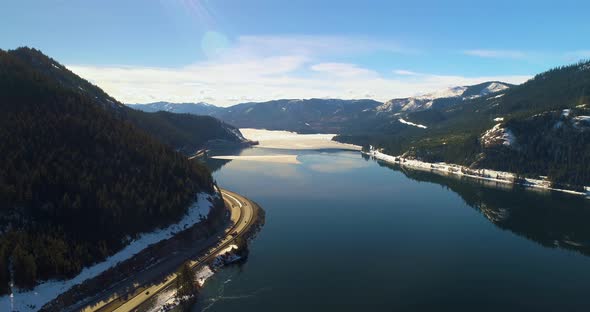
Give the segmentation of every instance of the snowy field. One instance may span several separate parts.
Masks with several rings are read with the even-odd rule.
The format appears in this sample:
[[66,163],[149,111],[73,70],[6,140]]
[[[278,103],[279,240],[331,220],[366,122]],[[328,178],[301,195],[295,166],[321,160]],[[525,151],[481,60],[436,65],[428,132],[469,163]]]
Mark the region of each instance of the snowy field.
[[357,150],[361,150],[361,147],[356,145],[339,143],[331,140],[336,134],[299,134],[294,132],[284,131],[275,131],[260,129],[242,128],[240,130],[246,139],[260,142],[256,147],[283,149],[301,149],[305,150],[318,149],[336,149]]
[[13,294],[0,297],[0,311],[38,311],[42,306],[70,288],[87,280],[93,278],[122,261],[129,259],[147,247],[151,245],[172,237],[177,233],[198,223],[207,216],[212,206],[211,202],[209,199],[212,195],[205,193],[200,193],[197,197],[197,201],[188,209],[187,213],[179,222],[162,229],[147,233],[143,233],[139,237],[117,253],[111,256],[104,261],[83,269],[81,273],[72,279],[62,281],[52,280],[44,282],[36,286],[33,290],[25,291],[14,289]]

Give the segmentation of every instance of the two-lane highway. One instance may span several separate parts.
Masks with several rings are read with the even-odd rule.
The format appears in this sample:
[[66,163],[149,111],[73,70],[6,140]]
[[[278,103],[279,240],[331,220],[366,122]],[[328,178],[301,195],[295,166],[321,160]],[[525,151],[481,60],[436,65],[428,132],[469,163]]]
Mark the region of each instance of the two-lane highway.
[[[217,243],[197,259],[190,260],[190,264],[193,269],[197,269],[217,256],[219,252],[223,250],[234,242],[239,237],[243,236],[254,223],[255,209],[258,209],[255,203],[236,193],[224,189],[220,189],[225,202],[230,211],[230,219],[233,225],[226,229],[224,234]],[[124,294],[113,294],[106,296],[96,303],[96,301],[81,310],[85,312],[91,312],[98,311],[103,312],[118,311],[132,311],[151,298],[159,293],[163,290],[173,286],[176,279],[176,273],[171,273],[164,278],[157,281],[153,281],[139,285],[135,283],[132,290]]]

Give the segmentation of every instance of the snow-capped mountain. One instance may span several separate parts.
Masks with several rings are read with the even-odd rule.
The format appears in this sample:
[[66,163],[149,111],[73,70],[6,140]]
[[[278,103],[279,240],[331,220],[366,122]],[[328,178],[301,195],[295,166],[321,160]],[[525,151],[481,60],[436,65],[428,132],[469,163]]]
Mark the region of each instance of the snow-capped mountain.
[[151,112],[164,111],[175,113],[185,113],[197,115],[213,115],[223,109],[214,105],[202,102],[194,103],[181,103],[159,102],[153,102],[155,103],[141,104],[133,104],[129,105],[129,107],[147,112]]
[[393,113],[402,112],[412,112],[426,110],[435,107],[444,107],[456,104],[469,99],[473,99],[495,93],[499,93],[508,89],[511,85],[501,82],[493,81],[471,86],[458,86],[431,93],[413,97],[393,99],[376,108],[377,112],[389,112]]

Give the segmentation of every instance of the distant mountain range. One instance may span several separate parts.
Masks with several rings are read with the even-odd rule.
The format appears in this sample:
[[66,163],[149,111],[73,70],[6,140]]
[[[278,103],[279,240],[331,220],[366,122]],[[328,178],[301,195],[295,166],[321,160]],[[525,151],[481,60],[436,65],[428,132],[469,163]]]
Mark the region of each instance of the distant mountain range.
[[390,122],[393,118],[398,124],[409,125],[398,121],[393,115],[437,108],[442,108],[454,105],[464,101],[501,92],[513,85],[496,81],[492,81],[470,86],[463,86],[451,88],[438,92],[415,97],[393,99],[384,103],[372,100],[312,99],[285,99],[262,102],[243,103],[228,107],[219,107],[205,103],[180,103],[158,102],[154,103],[129,105],[130,107],[147,112],[165,111],[170,112],[213,116],[240,128],[262,128],[274,130],[288,130],[303,133],[320,133],[373,132],[391,127]]
[[143,104],[139,104],[129,105],[130,107],[146,112],[154,112],[163,111],[182,114],[183,113],[198,115],[211,116],[223,110],[223,108],[214,105],[201,102],[199,103],[181,103],[159,102],[153,102],[155,103]]
[[413,97],[392,99],[384,103],[371,100],[310,99],[304,100],[278,100],[259,103],[244,103],[225,108],[215,107],[205,104],[148,104],[149,109],[186,110],[191,107],[193,112],[207,114],[239,127],[246,127],[296,131],[303,133],[323,132],[339,134],[336,140],[366,146],[371,145],[382,148],[389,154],[406,156],[432,162],[441,161],[450,162],[477,168],[487,168],[514,172],[527,176],[548,176],[554,184],[590,185],[590,62],[581,62],[573,65],[556,68],[540,74],[522,85],[513,85],[498,81],[491,81],[469,86],[459,86],[433,93]]
[[421,96],[395,99],[388,101],[375,109],[379,112],[388,112],[392,113],[403,112],[412,112],[455,105],[463,101],[485,96],[503,91],[513,86],[506,83],[495,81],[469,86],[463,86],[453,87],[448,89],[433,93],[426,94]]

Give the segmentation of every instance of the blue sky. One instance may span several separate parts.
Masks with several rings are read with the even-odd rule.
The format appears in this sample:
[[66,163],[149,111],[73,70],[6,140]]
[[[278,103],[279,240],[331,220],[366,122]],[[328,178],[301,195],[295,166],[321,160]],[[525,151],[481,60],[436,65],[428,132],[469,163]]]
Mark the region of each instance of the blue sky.
[[370,98],[381,100],[423,93],[450,86],[474,83],[490,79],[522,82],[532,75],[555,66],[571,63],[583,58],[590,58],[590,20],[587,16],[590,6],[586,1],[398,1],[219,0],[54,1],[3,0],[0,17],[0,49],[10,49],[25,45],[38,48],[124,102],[177,101],[205,101],[220,105],[228,105],[243,101],[309,97]]

